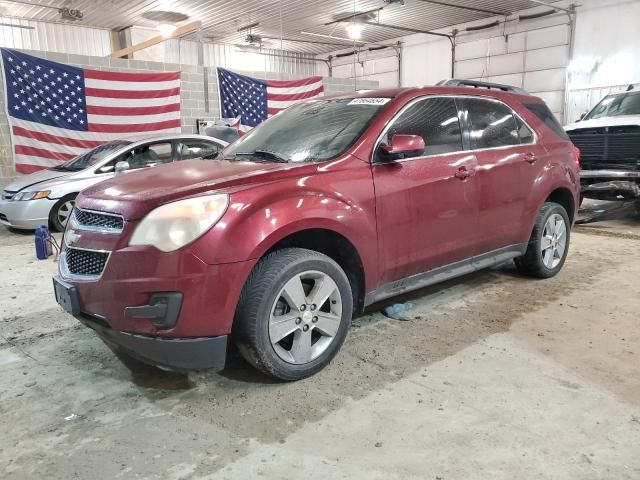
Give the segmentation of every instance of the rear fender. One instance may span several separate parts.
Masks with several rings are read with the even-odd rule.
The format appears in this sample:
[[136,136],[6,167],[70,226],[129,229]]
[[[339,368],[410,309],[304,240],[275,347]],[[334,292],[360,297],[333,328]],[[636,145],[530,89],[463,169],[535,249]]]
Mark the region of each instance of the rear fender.
[[533,230],[534,224],[539,211],[551,193],[558,189],[563,188],[571,192],[573,197],[574,211],[575,218],[575,209],[579,202],[579,181],[575,172],[563,162],[559,161],[555,161],[543,167],[535,179],[524,210],[524,216],[522,224],[526,226],[526,230],[522,231],[522,243],[527,242]]

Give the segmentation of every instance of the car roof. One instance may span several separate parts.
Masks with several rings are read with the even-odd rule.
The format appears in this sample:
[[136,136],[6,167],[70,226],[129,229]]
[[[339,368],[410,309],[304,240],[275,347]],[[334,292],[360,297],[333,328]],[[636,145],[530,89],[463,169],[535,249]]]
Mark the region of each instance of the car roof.
[[385,98],[414,97],[425,95],[464,95],[481,96],[503,100],[512,100],[516,98],[520,100],[539,101],[538,97],[523,93],[478,87],[462,86],[419,86],[411,87],[370,90],[359,90],[355,92],[344,93],[323,97],[329,99],[352,98],[381,97]]
[[198,139],[222,141],[213,137],[197,134],[193,134],[173,132],[166,133],[143,133],[127,135],[124,135],[120,140],[134,143],[152,141],[188,139]]

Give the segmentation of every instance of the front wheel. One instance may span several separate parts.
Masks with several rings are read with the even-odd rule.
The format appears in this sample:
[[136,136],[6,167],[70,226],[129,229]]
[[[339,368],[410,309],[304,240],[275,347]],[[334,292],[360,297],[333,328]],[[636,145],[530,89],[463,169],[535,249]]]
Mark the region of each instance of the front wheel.
[[297,248],[288,248],[271,253],[259,261],[249,277],[241,294],[234,322],[233,336],[240,352],[247,361],[266,374],[287,381],[302,379],[314,374],[326,366],[334,357],[344,342],[351,320],[353,305],[352,291],[346,274],[337,263],[327,256],[314,251]]
[[63,232],[70,218],[75,202],[75,198],[78,194],[69,194],[59,200],[50,211],[50,223],[57,232]]
[[549,278],[555,276],[561,269],[564,264],[568,252],[570,237],[570,221],[567,213],[562,205],[552,202],[548,202],[543,205],[538,214],[528,245],[525,255],[515,260],[516,265],[520,271],[526,274],[540,278]]

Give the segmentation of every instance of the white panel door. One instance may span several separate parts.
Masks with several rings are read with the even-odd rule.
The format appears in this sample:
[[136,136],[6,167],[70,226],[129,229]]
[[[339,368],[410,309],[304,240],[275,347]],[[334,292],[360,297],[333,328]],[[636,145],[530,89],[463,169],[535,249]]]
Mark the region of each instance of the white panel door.
[[455,78],[481,80],[511,85],[523,88],[532,94],[542,97],[553,112],[562,123],[564,115],[565,81],[569,58],[570,28],[568,24],[562,23],[555,25],[541,27],[510,33],[501,29],[500,34],[493,29],[483,36],[480,32],[466,37],[463,33],[458,37],[456,45]]

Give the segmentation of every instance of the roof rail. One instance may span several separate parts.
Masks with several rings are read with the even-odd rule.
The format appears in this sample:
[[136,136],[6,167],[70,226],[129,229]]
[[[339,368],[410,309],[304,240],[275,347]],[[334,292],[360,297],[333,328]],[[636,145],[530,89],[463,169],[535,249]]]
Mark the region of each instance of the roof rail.
[[518,87],[508,85],[489,82],[470,80],[452,79],[447,80],[443,80],[436,85],[443,86],[463,86],[467,87],[480,88],[495,89],[503,91],[529,95],[529,93],[523,89]]

